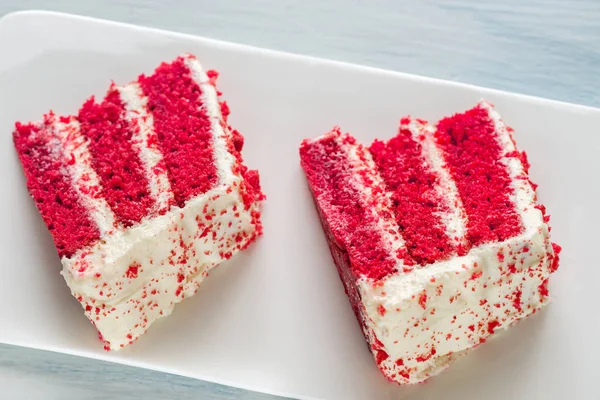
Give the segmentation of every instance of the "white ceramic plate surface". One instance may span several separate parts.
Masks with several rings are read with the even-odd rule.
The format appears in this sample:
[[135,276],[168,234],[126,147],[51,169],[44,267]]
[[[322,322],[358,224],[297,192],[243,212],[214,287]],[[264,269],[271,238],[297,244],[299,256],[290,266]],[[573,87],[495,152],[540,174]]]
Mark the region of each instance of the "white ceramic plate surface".
[[[397,73],[264,50],[185,35],[53,13],[30,12],[9,15],[0,22],[0,221],[0,336],[0,342],[118,362],[296,398],[342,399],[398,398],[413,399],[455,398],[468,399],[587,399],[597,395],[600,322],[597,313],[600,272],[596,228],[600,223],[597,207],[600,196],[600,110]],[[423,385],[401,388],[387,382],[376,368],[350,308],[330,256],[296,152],[302,138],[318,136],[338,124],[364,142],[395,135],[400,117],[407,114],[434,121],[443,116],[472,107],[482,96],[494,103],[509,125],[515,128],[519,147],[529,152],[533,180],[540,184],[539,195],[552,215],[553,236],[564,248],[561,266],[550,286],[555,301],[547,309],[465,357],[445,373]],[[88,96],[103,94],[111,80],[124,84],[184,51],[196,54],[205,67],[220,70],[219,86],[232,110],[230,122],[246,136],[245,158],[249,166],[259,168],[267,201],[264,207],[265,235],[253,247],[214,271],[194,297],[177,306],[173,315],[154,324],[138,342],[120,352],[104,352],[95,332],[59,274],[60,264],[50,237],[27,192],[11,138],[14,122],[36,120],[51,108],[60,114],[74,113]]]

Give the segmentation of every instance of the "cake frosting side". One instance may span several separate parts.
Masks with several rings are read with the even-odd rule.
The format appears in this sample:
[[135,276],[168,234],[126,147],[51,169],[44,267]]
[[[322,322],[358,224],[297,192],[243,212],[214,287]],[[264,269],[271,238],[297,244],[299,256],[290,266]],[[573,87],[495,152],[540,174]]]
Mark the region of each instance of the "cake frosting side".
[[90,248],[83,249],[73,257],[62,259],[63,275],[73,294],[81,303],[88,317],[96,326],[107,348],[116,349],[132,342],[147,330],[156,319],[170,314],[175,304],[194,294],[211,269],[247,247],[259,233],[255,215],[258,205],[246,210],[241,193],[241,180],[235,176],[225,185],[192,199],[182,208],[174,207],[171,211],[124,231],[119,231]]
[[[375,141],[368,150],[348,135],[336,130],[320,138],[305,141],[301,147],[301,157],[333,257],[356,315],[378,366],[389,379],[402,385],[421,382],[445,369],[456,357],[486,341],[488,337],[536,311],[549,302],[548,279],[557,267],[559,247],[551,243],[545,209],[536,203],[535,192],[528,178],[526,156],[517,150],[510,131],[490,104],[482,102],[473,109],[440,121],[435,127],[421,120],[403,117],[398,135],[386,142]],[[346,221],[354,221],[356,213],[379,215],[379,223],[371,223],[363,217],[361,229],[369,231],[371,237],[388,238],[361,247]],[[331,179],[336,174],[343,174],[344,180]]]

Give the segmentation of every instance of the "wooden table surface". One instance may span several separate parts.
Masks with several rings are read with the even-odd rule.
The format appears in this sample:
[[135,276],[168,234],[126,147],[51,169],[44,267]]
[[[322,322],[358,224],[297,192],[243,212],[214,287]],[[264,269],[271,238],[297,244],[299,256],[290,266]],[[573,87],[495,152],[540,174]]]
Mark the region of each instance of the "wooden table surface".
[[[79,14],[205,36],[230,41],[435,77],[565,101],[600,107],[600,0],[327,0],[211,0],[109,0],[99,1],[57,0],[50,2],[39,0],[1,0],[0,16],[12,11],[28,9],[44,9]],[[7,399],[183,399],[275,399],[275,397],[181,377],[81,358],[9,346],[0,345],[0,399]]]

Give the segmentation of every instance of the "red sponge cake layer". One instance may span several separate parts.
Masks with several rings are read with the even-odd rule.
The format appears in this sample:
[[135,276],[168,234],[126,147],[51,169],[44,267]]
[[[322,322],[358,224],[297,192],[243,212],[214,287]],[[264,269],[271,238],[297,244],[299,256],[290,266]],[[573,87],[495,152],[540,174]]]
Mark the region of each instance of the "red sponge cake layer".
[[442,196],[435,189],[438,178],[429,166],[423,155],[422,145],[413,137],[413,133],[407,126],[402,125],[398,134],[387,142],[376,140],[369,149],[393,201],[393,211],[401,233],[406,243],[408,253],[413,257],[418,264],[424,265],[446,258],[456,250],[447,234],[439,214],[446,211]]
[[140,76],[139,81],[144,93],[148,98],[148,107],[154,118],[154,128],[157,135],[176,203],[181,206],[191,197],[204,193],[216,184],[218,178],[213,156],[211,129],[211,122],[202,104],[200,87],[193,82],[189,68],[185,65],[184,58],[180,57],[172,63],[162,63],[151,76]]
[[43,124],[23,124],[17,123],[14,135],[14,142],[25,173],[29,190],[48,228],[52,234],[59,256],[70,257],[79,249],[94,243],[100,237],[100,233],[94,221],[93,222],[75,190],[70,176],[64,173],[66,161],[63,159],[59,141],[54,134],[54,124],[56,119],[52,113],[45,117]]
[[455,181],[468,217],[467,238],[475,246],[488,242],[505,240],[522,232],[523,228],[519,215],[511,198],[514,194],[507,166],[500,159],[504,157],[493,122],[484,108],[478,106],[470,110],[439,121],[435,137],[439,146],[442,150],[450,173]]
[[311,184],[311,188],[320,211],[324,215],[336,245],[348,253],[355,276],[368,276],[374,279],[379,279],[395,271],[395,258],[389,254],[389,250],[377,226],[377,221],[369,206],[363,202],[360,190],[361,183],[350,174],[354,164],[362,161],[357,153],[356,160],[351,160],[347,149],[354,149],[356,145],[355,139],[343,134],[338,130],[334,130],[316,142],[306,141],[301,146],[300,153],[303,167]]
[[124,105],[117,90],[112,87],[101,104],[96,104],[93,98],[85,103],[79,113],[79,117],[81,133],[89,139],[88,145],[92,158],[92,165],[99,177],[103,188],[103,194],[118,220],[125,226],[130,226],[145,217],[154,203],[154,199],[150,196],[148,184],[139,156],[132,146],[132,127],[125,117]]

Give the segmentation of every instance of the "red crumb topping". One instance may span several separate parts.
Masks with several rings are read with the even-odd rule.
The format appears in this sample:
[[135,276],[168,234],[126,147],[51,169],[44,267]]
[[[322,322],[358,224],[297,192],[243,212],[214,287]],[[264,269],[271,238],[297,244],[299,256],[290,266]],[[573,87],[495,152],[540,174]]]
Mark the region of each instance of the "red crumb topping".
[[347,145],[352,146],[356,145],[355,139],[347,135],[342,135],[339,130],[335,130],[318,142],[304,141],[300,149],[301,161],[318,206],[322,215],[333,234],[337,245],[347,252],[350,258],[352,271],[358,276],[365,276],[377,280],[395,272],[395,261],[387,250],[376,224],[374,215],[361,204],[360,194],[351,182],[352,169],[346,154],[338,143],[343,142]]
[[440,214],[448,211],[443,200],[436,191],[434,186],[438,179],[427,165],[423,157],[421,144],[414,140],[410,130],[401,127],[399,134],[387,142],[376,140],[369,149],[388,190],[392,193],[393,211],[410,255],[417,263],[424,265],[447,258],[456,251],[446,234],[445,227],[441,221]]
[[15,146],[22,164],[27,181],[28,189],[53,237],[59,256],[71,257],[77,250],[92,244],[99,239],[100,234],[97,227],[90,218],[85,208],[81,203],[69,177],[61,171],[64,164],[61,158],[57,159],[54,155],[55,149],[50,147],[49,142],[53,136],[50,126],[54,117],[52,114],[45,117],[45,125],[41,126],[17,123],[13,138]]
[[505,258],[503,251],[504,250],[499,250],[497,254],[497,257],[499,262],[503,262]]
[[416,361],[419,362],[423,362],[427,361],[433,356],[436,354],[436,350],[433,346],[429,354],[423,355],[416,357]]
[[539,287],[539,292],[541,297],[545,297],[549,296],[549,292],[548,287],[549,280],[550,279],[546,278]]
[[562,247],[555,243],[552,243],[552,247],[554,252],[554,254],[550,268],[550,272],[555,272],[558,268],[559,264],[560,254],[562,250]]
[[478,279],[483,275],[483,271],[481,270],[480,270],[472,273],[471,278],[470,276],[469,280],[474,280]]
[[520,218],[510,197],[513,192],[507,167],[500,162],[502,150],[498,142],[493,122],[486,111],[480,105],[466,112],[439,121],[435,137],[444,154],[447,166],[456,184],[467,214],[467,239],[475,246],[486,242],[503,241],[520,233],[523,229]]
[[126,272],[126,277],[130,279],[137,278],[139,270],[140,264],[136,262],[135,262],[129,266],[127,271]]
[[238,158],[241,154],[242,149],[244,145],[244,137],[236,130],[232,130],[231,133],[231,144],[234,152]]
[[[540,204],[537,204],[533,207],[539,210],[542,214],[543,219],[544,223],[548,224],[550,220],[550,216],[548,215],[547,214],[546,208],[544,205]],[[549,229],[550,231],[550,226]]]
[[260,179],[259,174],[257,170],[250,170],[244,166],[243,176],[245,185],[244,186],[244,191],[242,194],[242,199],[244,203],[246,209],[248,209],[254,204],[258,201],[264,200],[265,196],[261,190]]
[[[244,184],[242,189],[242,199],[246,209],[249,209],[255,202],[264,200],[266,197],[261,189],[259,174],[257,170],[249,170],[247,166],[244,165],[241,152],[244,144],[244,137],[236,130],[229,127],[230,133],[227,145],[229,150],[235,157],[237,161],[236,167],[238,172],[244,180]],[[229,110],[225,102],[221,102],[221,109],[225,108],[228,116]]]
[[162,63],[150,77],[140,76],[139,81],[144,93],[148,98],[148,106],[154,120],[155,128],[176,202],[181,207],[190,198],[206,192],[216,184],[218,179],[213,154],[211,123],[202,105],[201,90],[193,81],[183,58],[179,57],[173,63]]
[[424,309],[426,309],[427,299],[427,295],[424,291],[423,293],[421,293],[419,297],[419,301],[418,301],[420,306]]
[[380,364],[385,360],[389,358],[389,355],[383,350],[380,349],[376,351],[376,355],[375,359],[377,364]]
[[81,133],[89,139],[88,146],[92,156],[92,166],[100,178],[103,194],[118,220],[126,227],[138,222],[147,215],[154,202],[149,192],[149,185],[138,152],[133,148],[131,139],[133,134],[132,128],[125,118],[125,108],[118,91],[113,87],[109,91],[102,103],[97,104],[92,97],[83,106],[79,112],[79,118],[81,129]]
[[519,288],[514,292],[513,305],[513,307],[519,312],[523,311],[522,310],[522,299],[521,301],[522,295],[522,290],[523,289]]
[[375,358],[376,362],[378,365],[382,363],[385,360],[389,358],[389,354],[384,350],[384,346],[382,342],[378,339],[375,337],[373,341],[373,346],[372,344],[373,349],[376,353]]
[[494,333],[496,328],[500,325],[500,322],[497,320],[492,321],[488,322],[488,325],[487,329],[489,334],[493,334]]

